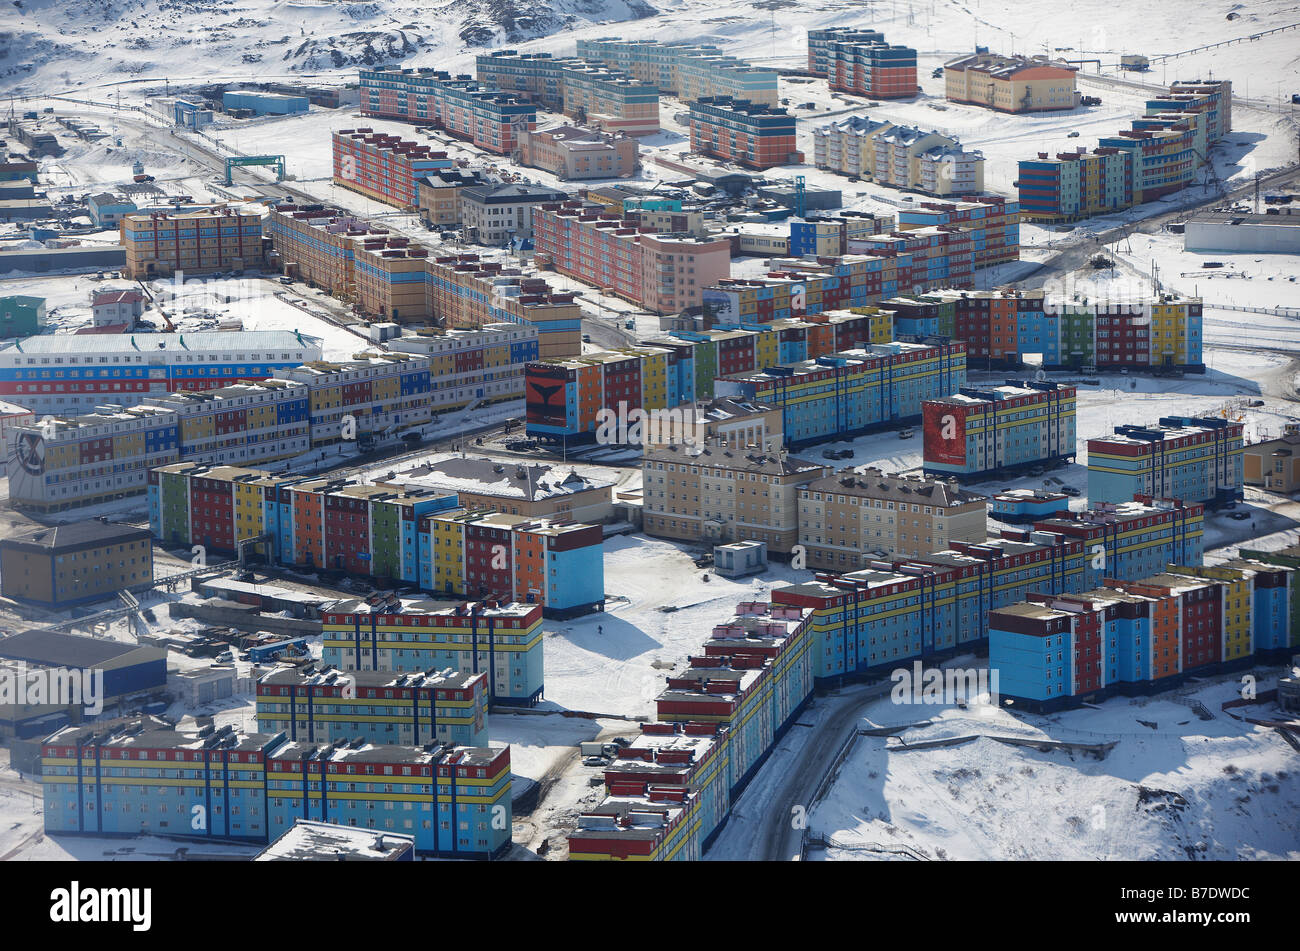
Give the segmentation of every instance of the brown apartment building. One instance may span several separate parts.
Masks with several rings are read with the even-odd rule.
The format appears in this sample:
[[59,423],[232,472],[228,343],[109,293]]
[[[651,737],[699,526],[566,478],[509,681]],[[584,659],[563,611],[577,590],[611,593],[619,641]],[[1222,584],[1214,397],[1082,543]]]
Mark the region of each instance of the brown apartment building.
[[783,451],[739,450],[722,445],[708,445],[700,449],[674,445],[647,450],[643,457],[643,525],[646,535],[712,544],[746,540],[765,541],[771,554],[789,554],[798,540],[798,494],[801,486],[830,474],[829,467],[789,456]]
[[981,544],[987,539],[986,498],[960,489],[954,483],[915,476],[887,475],[875,467],[859,470],[845,470],[808,483],[799,489],[799,541],[807,551],[807,568],[849,571],[867,567],[873,559],[915,557],[949,548],[954,541]]
[[519,136],[519,163],[548,171],[563,180],[606,179],[631,175],[638,167],[638,147],[635,139],[623,133],[607,133],[565,125],[549,129],[521,132]]
[[148,529],[90,520],[40,530],[21,536],[0,540],[0,592],[6,597],[52,606],[109,597],[119,591],[137,589],[153,582],[152,540]]

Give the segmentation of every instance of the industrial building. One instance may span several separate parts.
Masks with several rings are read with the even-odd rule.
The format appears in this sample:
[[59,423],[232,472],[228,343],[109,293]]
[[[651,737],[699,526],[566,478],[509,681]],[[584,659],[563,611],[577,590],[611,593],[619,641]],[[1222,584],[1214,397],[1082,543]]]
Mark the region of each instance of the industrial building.
[[[1076,388],[1051,382],[1008,380],[1004,386],[958,388],[952,395],[926,400],[923,406],[923,470],[927,476],[954,477],[960,481],[982,481],[1002,473],[1072,461],[1076,454]],[[1137,487],[1128,493],[1104,497],[1108,501],[1118,501],[1138,493],[1187,497],[1158,487]]]
[[1185,224],[1184,249],[1191,251],[1300,254],[1300,214],[1291,213],[1285,214],[1202,213],[1189,218]]
[[12,634],[0,639],[0,660],[20,663],[32,668],[64,670],[84,677],[103,672],[102,699],[105,709],[126,698],[159,693],[166,685],[166,651],[155,647],[139,646],[107,639],[66,634],[37,629]]
[[[377,745],[361,742],[312,743],[288,740],[284,734],[238,733],[228,726],[186,734],[147,719],[104,730],[69,726],[47,737],[41,746],[45,831],[47,835],[74,834],[105,836],[161,835],[215,842],[269,843],[302,819],[414,836],[416,851],[436,856],[475,859],[497,858],[511,847],[511,748]],[[199,809],[208,821],[190,821]]]
[[274,93],[243,90],[228,90],[223,93],[222,106],[228,112],[236,110],[246,110],[254,116],[303,114],[309,111],[309,101],[306,95],[289,95]]
[[1156,425],[1123,425],[1115,428],[1113,435],[1088,439],[1088,498],[1092,501],[1117,501],[1139,494],[1176,497],[1217,507],[1241,498],[1244,478],[1243,447],[1244,424],[1223,418],[1171,416],[1160,418]]
[[51,606],[113,597],[120,591],[138,590],[153,585],[152,539],[146,530],[97,520],[90,520],[41,529],[27,534],[0,539],[0,589],[4,597]]
[[25,337],[39,334],[45,325],[46,307],[46,298],[24,295],[0,296],[0,338]]

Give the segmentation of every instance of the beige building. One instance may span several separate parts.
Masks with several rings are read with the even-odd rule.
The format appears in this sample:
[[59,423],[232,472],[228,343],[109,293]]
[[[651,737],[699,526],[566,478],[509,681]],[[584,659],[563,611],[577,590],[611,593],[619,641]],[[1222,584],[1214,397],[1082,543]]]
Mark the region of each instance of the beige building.
[[460,192],[462,188],[483,184],[478,172],[467,172],[456,169],[445,169],[432,172],[417,180],[416,188],[421,219],[428,225],[457,226],[461,221],[461,211]]
[[1245,446],[1243,450],[1243,480],[1245,484],[1259,486],[1270,491],[1286,494],[1300,491],[1300,433],[1289,433],[1279,438]]
[[831,472],[828,467],[789,456],[783,451],[740,450],[721,445],[708,445],[700,449],[676,445],[647,450],[643,458],[643,525],[646,535],[712,544],[755,539],[766,543],[771,554],[789,554],[798,540],[798,488]]
[[400,473],[390,481],[407,488],[426,488],[457,493],[461,507],[472,510],[482,508],[510,515],[520,515],[532,518],[568,518],[585,523],[607,522],[613,517],[612,483],[594,480],[566,467],[507,462],[486,458],[450,458],[428,464],[408,473]]
[[947,548],[955,541],[982,543],[987,539],[986,498],[957,488],[956,483],[913,476],[887,475],[875,467],[859,470],[847,470],[810,482],[799,489],[799,541],[807,551],[807,568],[849,571],[867,567],[873,559],[923,556]]
[[1080,103],[1076,86],[1077,67],[1042,56],[1005,56],[989,53],[978,53],[951,61],[944,66],[945,96],[949,101],[972,104],[1010,113],[1035,112],[1072,109]]
[[652,448],[692,440],[698,445],[721,444],[733,449],[755,448],[760,449],[781,445],[783,437],[782,414],[779,408],[759,403],[723,397],[680,406],[673,411],[661,412],[659,425],[646,428],[645,446]]
[[634,174],[638,166],[638,147],[634,138],[622,133],[612,134],[565,125],[545,130],[521,131],[518,140],[517,161],[521,164],[551,172],[562,180],[605,179]]

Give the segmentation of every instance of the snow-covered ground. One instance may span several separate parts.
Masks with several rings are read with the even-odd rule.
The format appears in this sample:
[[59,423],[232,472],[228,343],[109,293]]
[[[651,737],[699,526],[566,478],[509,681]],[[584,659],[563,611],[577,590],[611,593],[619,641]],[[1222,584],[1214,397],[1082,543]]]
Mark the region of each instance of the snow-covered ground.
[[[878,850],[899,850],[893,857],[959,860],[1238,859],[1300,859],[1300,776],[1293,750],[1270,729],[1241,722],[1220,711],[1220,703],[1239,697],[1240,679],[1225,676],[1154,698],[1112,698],[1098,707],[1045,717],[1016,713],[1013,708],[989,709],[894,704],[886,697],[865,710],[864,727],[931,721],[927,727],[902,731],[901,742],[912,743],[975,735],[979,738],[959,746],[902,751],[896,738],[860,736],[824,800],[810,812],[809,833],[829,837],[830,849],[810,851],[810,858],[857,859],[891,858]],[[1094,744],[1116,742],[1104,760],[1063,750],[1045,752],[998,743],[990,735]],[[1211,721],[1200,721],[1185,702],[1200,699],[1215,715]],[[1262,690],[1277,676],[1277,667],[1258,670]]]

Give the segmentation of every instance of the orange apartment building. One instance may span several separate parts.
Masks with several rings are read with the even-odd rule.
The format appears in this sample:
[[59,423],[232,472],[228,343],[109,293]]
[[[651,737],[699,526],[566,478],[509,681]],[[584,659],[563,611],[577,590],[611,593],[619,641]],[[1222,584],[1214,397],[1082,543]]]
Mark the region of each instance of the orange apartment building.
[[252,207],[220,205],[208,209],[126,215],[119,222],[120,239],[125,251],[125,275],[136,280],[179,274],[198,275],[260,267],[262,262],[262,216]]

